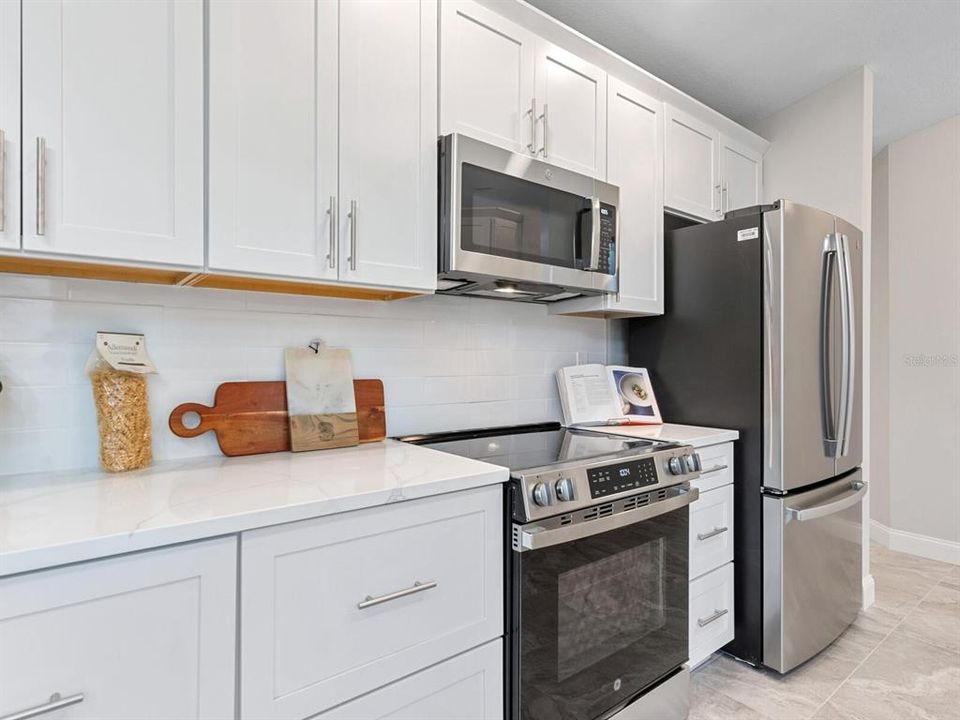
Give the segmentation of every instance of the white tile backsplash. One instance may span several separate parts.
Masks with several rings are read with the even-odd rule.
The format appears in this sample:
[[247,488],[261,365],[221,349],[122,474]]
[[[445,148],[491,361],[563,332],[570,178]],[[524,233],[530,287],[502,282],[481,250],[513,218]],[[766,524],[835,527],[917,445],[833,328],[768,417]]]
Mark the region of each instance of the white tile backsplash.
[[0,474],[91,467],[97,464],[97,437],[92,397],[83,368],[97,330],[143,332],[159,374],[149,379],[150,404],[154,427],[154,457],[164,459],[204,456],[219,453],[213,433],[192,439],[177,438],[166,427],[170,409],[184,401],[211,403],[217,384],[227,381],[283,379],[283,348],[322,338],[332,346],[351,348],[355,376],[384,379],[389,435],[561,419],[553,374],[558,367],[578,362],[607,362],[608,354],[618,355],[623,345],[622,329],[601,320],[550,316],[543,307],[475,299],[435,296],[384,303],[298,296],[38,277],[0,275],[0,377],[6,389],[0,394]]

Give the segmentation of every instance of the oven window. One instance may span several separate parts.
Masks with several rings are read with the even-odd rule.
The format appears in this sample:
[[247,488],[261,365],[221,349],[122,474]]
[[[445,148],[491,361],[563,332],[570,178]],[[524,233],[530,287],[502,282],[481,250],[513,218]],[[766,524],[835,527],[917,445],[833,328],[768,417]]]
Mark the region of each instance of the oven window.
[[582,217],[589,218],[590,202],[579,196],[463,162],[461,170],[461,248],[468,251],[570,268],[577,267],[577,242],[579,225]]
[[558,657],[557,680],[561,681],[628,648],[653,632],[662,629],[666,621],[664,539],[659,538],[640,546],[619,552],[611,557],[564,572],[558,578]]
[[592,720],[633,697],[684,663],[688,656],[688,507],[608,531],[538,550],[512,553],[512,666],[515,670],[510,689],[516,720]]

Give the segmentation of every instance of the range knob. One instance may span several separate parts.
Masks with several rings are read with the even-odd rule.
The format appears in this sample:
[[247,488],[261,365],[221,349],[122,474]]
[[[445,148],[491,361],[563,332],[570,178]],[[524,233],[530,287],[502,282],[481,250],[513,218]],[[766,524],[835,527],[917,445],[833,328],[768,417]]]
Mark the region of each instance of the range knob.
[[673,475],[682,475],[685,471],[685,464],[681,456],[670,457],[668,464],[668,470]]
[[691,473],[698,472],[696,456],[693,454],[685,454],[683,457],[685,466],[686,468],[686,472]]
[[533,502],[537,505],[543,507],[548,506],[553,504],[553,499],[548,485],[542,482],[538,482],[533,488],[532,493]]
[[575,499],[575,487],[572,478],[562,478],[556,482],[555,487],[557,498],[561,501],[571,501]]

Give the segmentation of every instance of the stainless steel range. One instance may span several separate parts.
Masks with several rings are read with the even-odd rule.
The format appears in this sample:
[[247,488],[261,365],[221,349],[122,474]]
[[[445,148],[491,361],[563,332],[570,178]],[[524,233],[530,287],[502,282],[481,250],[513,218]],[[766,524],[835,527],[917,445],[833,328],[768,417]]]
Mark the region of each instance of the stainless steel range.
[[686,717],[688,701],[688,506],[699,494],[689,483],[700,474],[699,458],[691,446],[621,438],[547,424],[401,438],[440,450],[508,467],[512,473],[508,491],[509,534],[507,619],[507,716],[513,720],[679,720]]

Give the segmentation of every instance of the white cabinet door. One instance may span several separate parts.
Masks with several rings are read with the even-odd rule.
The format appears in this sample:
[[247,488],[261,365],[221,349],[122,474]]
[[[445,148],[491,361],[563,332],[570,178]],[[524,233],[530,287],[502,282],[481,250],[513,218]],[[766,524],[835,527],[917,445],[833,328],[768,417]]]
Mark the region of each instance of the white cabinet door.
[[762,155],[722,134],[720,134],[720,174],[722,181],[721,211],[724,213],[730,210],[761,204],[762,194]]
[[72,2],[27,2],[22,4],[23,139],[30,150],[23,153],[23,182],[26,216],[23,246],[29,250],[132,261],[200,266],[203,262],[203,9],[202,0],[103,1],[79,0]]
[[500,720],[503,716],[504,703],[503,696],[502,641],[498,639],[479,648],[472,650],[316,717],[316,720]]
[[735,604],[734,585],[734,563],[729,563],[691,582],[689,586],[689,660],[691,667],[697,666],[726,644],[734,639],[735,620],[734,615]]
[[665,178],[664,205],[681,213],[701,219],[712,220],[720,217],[719,197],[720,193],[718,162],[719,133],[715,128],[686,113],[665,104]]
[[0,130],[2,141],[0,148],[0,248],[20,248],[20,2],[0,2]]
[[340,279],[353,283],[427,290],[436,287],[437,221],[437,0],[345,0],[340,7]]
[[190,544],[0,579],[0,717],[46,704],[55,692],[64,698],[83,695],[82,701],[48,717],[75,720],[147,720],[228,719],[234,717],[236,609],[236,538]]
[[549,162],[572,170],[601,178],[606,175],[606,90],[607,76],[605,71],[564,50],[541,40],[537,47],[536,81],[539,123],[539,134],[535,142],[538,156]]
[[315,279],[337,279],[336,197],[337,193],[338,3],[325,0],[212,0],[209,6],[209,266],[216,270],[240,271]]
[[459,132],[516,152],[529,152],[533,150],[536,114],[531,112],[534,96],[535,35],[475,2],[460,0],[444,0],[441,9],[440,60],[440,135]]

